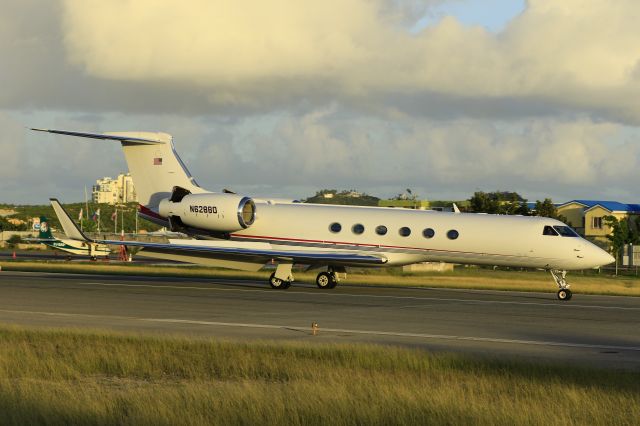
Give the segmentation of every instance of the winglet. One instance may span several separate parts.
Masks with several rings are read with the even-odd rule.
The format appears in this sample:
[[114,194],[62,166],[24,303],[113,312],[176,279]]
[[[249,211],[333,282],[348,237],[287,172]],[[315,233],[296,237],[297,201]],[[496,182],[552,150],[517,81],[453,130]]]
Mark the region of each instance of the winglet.
[[453,203],[453,212],[456,213],[460,213],[460,211],[456,203]]
[[52,197],[50,200],[55,213],[62,226],[65,233],[68,238],[79,241],[92,242],[77,226],[73,221],[67,212],[62,206],[58,200]]

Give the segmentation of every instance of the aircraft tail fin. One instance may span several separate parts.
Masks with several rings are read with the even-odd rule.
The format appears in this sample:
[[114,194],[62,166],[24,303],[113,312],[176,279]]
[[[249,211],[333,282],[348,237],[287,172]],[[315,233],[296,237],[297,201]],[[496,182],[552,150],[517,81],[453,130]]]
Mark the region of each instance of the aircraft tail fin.
[[53,198],[50,200],[55,213],[67,237],[74,240],[81,241],[89,242],[91,241],[77,226],[73,221],[68,213],[60,203],[57,199]]
[[157,213],[160,200],[171,196],[172,189],[176,186],[182,187],[194,193],[200,193],[205,192],[195,181],[180,158],[175,150],[171,135],[165,133],[149,132],[114,132],[98,134],[34,128],[32,130],[64,135],[95,139],[119,141],[122,146],[138,199],[141,205]]
[[47,218],[41,215],[40,220],[40,225],[38,238],[44,240],[54,239],[53,238],[50,227],[49,226]]

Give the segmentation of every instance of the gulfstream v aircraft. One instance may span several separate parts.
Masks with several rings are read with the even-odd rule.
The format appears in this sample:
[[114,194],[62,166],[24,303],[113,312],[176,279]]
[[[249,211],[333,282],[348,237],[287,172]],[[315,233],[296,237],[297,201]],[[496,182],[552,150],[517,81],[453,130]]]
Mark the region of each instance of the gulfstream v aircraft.
[[[278,264],[269,281],[273,288],[288,288],[293,280],[292,265],[301,264],[321,269],[316,281],[319,288],[334,288],[349,266],[381,267],[403,265],[428,261],[548,269],[559,289],[557,295],[560,300],[568,300],[572,297],[565,277],[566,271],[598,267],[615,261],[612,256],[578,235],[564,223],[550,218],[440,212],[399,209],[306,204],[253,198],[228,191],[220,193],[207,191],[198,185],[176,153],[171,136],[165,133],[131,132],[96,134],[55,130],[33,129],[63,135],[117,141],[121,143],[140,202],[139,216],[195,238],[190,240],[169,240],[169,244],[113,241],[97,241],[93,242],[143,247],[139,255],[246,270],[257,271],[268,262]],[[77,229],[70,238],[91,242]],[[59,205],[59,216],[65,215]]]

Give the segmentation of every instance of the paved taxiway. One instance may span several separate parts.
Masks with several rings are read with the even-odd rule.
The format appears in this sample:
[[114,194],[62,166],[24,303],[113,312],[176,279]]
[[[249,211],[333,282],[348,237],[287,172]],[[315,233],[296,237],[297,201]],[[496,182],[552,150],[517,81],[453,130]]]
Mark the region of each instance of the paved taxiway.
[[[321,342],[362,342],[416,346],[433,350],[471,353],[491,357],[511,357],[640,370],[640,298],[575,295],[571,302],[557,302],[555,294],[512,292],[349,286],[340,286],[332,291],[320,290],[309,284],[295,284],[288,290],[271,290],[265,282],[247,280],[158,278],[154,277],[31,273],[1,271],[0,276],[0,322],[33,326],[72,327],[153,333],[224,337],[238,339],[276,339]],[[311,336],[310,325],[314,320],[320,325],[319,336]]]

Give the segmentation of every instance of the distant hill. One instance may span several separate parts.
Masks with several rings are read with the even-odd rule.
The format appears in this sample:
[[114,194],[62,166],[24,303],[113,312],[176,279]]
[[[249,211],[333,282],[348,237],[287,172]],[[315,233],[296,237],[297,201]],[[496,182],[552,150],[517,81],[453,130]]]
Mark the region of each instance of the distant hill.
[[378,206],[379,198],[374,196],[352,190],[336,191],[338,190],[322,190],[317,192],[314,196],[308,198],[302,201],[308,203],[324,204],[343,205],[368,206]]

